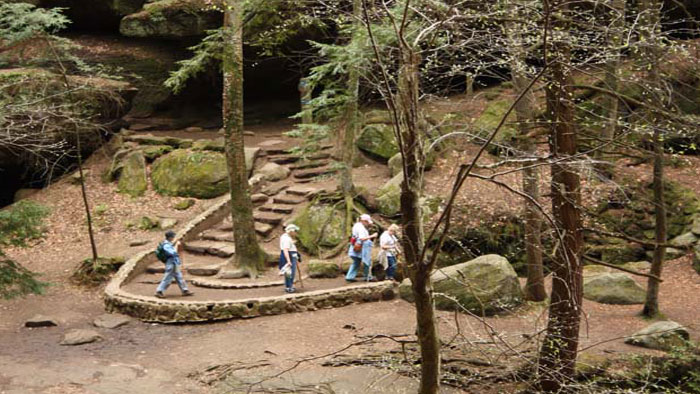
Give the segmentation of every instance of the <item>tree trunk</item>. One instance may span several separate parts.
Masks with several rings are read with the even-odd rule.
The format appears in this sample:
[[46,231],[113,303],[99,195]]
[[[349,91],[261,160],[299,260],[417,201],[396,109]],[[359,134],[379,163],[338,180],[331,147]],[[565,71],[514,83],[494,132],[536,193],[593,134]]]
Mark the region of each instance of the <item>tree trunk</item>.
[[[653,183],[655,214],[655,237],[656,245],[654,249],[650,274],[661,277],[666,248],[662,245],[666,243],[667,234],[666,223],[666,208],[664,194],[664,170],[663,166],[664,144],[658,118],[651,112],[647,114],[650,125],[654,128],[653,135],[654,163],[653,172]],[[660,56],[658,41],[660,15],[659,14],[659,0],[642,0],[639,4],[643,24],[642,37],[646,44],[642,60],[648,67],[648,81],[653,92],[649,97],[650,104],[658,105],[666,100],[661,96],[661,77],[658,69]],[[651,317],[659,314],[658,296],[660,282],[654,278],[649,278],[645,303],[642,314]]]
[[245,163],[243,124],[243,61],[242,38],[242,2],[238,0],[226,0],[223,75],[224,88],[223,93],[223,115],[225,150],[230,184],[231,204],[231,213],[234,232],[235,248],[234,259],[222,270],[224,274],[239,269],[247,271],[251,276],[255,276],[264,266],[265,254],[259,246],[257,240],[253,215],[253,208],[249,193],[248,174]]
[[[605,77],[605,87],[611,91],[615,92],[618,90],[619,78],[620,58],[621,54],[619,49],[623,43],[623,31],[625,24],[625,0],[609,0],[609,5],[612,10],[609,14],[612,19],[609,28],[608,44],[610,48],[610,56],[604,65]],[[608,95],[603,98],[602,106],[607,110],[607,119],[602,131],[602,143],[609,143],[614,140],[617,129],[619,113],[619,99],[613,95]],[[613,166],[614,162],[603,154],[603,150],[611,148],[608,146],[595,152],[597,160],[608,160],[608,162],[597,165],[600,172],[611,179],[614,172]]]
[[[98,254],[94,234],[89,202],[85,185],[85,181],[82,157],[82,151],[80,131],[76,127],[75,131],[76,143],[76,149],[81,190],[81,195],[86,214],[86,219],[92,256],[92,262],[95,267],[98,263]],[[47,39],[46,42],[50,49],[54,58],[58,64],[60,69],[62,78],[68,97],[72,104],[75,104],[72,92],[72,88],[68,79],[67,71],[60,57],[56,51],[50,40]]]
[[[532,201],[524,200],[525,243],[527,263],[527,282],[525,288],[525,296],[527,300],[540,302],[545,300],[547,296],[544,284],[543,261],[541,239],[542,218],[539,211]],[[522,37],[517,26],[510,22],[506,29],[509,33],[512,82],[517,93],[525,91],[528,87],[530,82],[525,71],[526,66],[525,61],[527,54],[524,49]],[[533,137],[525,138],[535,123],[536,99],[532,91],[528,90],[515,108],[519,131],[520,139],[519,147],[525,155],[532,156],[536,154],[536,146],[533,141]],[[528,167],[523,170],[522,186],[524,192],[537,202],[540,196],[539,187],[539,171],[537,167]],[[510,4],[515,21],[519,13],[517,7],[521,6],[520,1],[515,1]]]
[[[554,163],[551,167],[552,176],[551,185],[553,215],[561,243],[557,249],[553,264],[551,301],[547,328],[540,352],[540,358],[538,371],[539,385],[543,391],[552,392],[559,391],[563,385],[573,381],[577,354],[582,296],[582,270],[580,258],[583,242],[580,206],[581,202],[580,177],[574,165],[557,160],[570,158],[577,153],[577,139],[574,121],[574,104],[570,101],[573,96],[570,71],[571,50],[565,36],[551,43],[549,64],[551,76],[546,91],[548,112],[551,122],[550,149]],[[556,15],[564,14],[564,18],[552,20],[551,30],[567,32],[569,28],[565,21],[568,8],[566,0],[561,0],[548,3]]]
[[406,263],[411,273],[412,289],[415,299],[417,323],[417,335],[421,350],[421,377],[419,393],[430,394],[438,392],[440,383],[440,342],[435,317],[434,306],[430,276],[433,266],[419,259],[425,246],[423,230],[422,213],[420,202],[422,191],[423,163],[423,153],[419,122],[420,118],[419,99],[419,74],[420,56],[410,48],[403,47],[399,75],[399,131],[402,142],[402,156],[404,168],[404,176],[400,196],[403,230],[402,239]]
[[95,267],[98,263],[98,254],[94,234],[89,202],[85,185],[85,181],[83,168],[81,146],[81,141],[80,132],[76,129],[76,142],[78,166],[79,174],[80,178],[81,194],[86,214],[86,218],[89,238],[93,260],[92,262]]
[[[358,67],[351,67],[348,73],[348,99],[345,118],[345,125],[340,144],[341,149],[342,167],[340,175],[340,184],[345,202],[345,231],[347,235],[351,232],[353,221],[354,205],[352,172],[355,152],[355,139],[359,132],[361,125],[359,110],[359,89],[360,75]],[[358,39],[358,35],[363,27],[361,22],[362,12],[362,0],[353,0],[353,34],[352,41]]]

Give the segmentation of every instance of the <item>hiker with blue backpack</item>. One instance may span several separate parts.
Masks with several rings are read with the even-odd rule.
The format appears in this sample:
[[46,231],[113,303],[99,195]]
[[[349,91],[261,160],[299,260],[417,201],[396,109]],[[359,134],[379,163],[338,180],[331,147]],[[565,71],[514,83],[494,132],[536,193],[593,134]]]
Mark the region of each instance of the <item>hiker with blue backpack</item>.
[[160,298],[165,298],[164,292],[175,278],[183,296],[191,296],[195,294],[187,289],[187,285],[183,277],[181,270],[181,260],[178,252],[181,243],[173,244],[176,234],[172,231],[165,232],[165,240],[160,243],[156,250],[156,256],[161,262],[165,263],[165,273],[155,293],[155,297]]

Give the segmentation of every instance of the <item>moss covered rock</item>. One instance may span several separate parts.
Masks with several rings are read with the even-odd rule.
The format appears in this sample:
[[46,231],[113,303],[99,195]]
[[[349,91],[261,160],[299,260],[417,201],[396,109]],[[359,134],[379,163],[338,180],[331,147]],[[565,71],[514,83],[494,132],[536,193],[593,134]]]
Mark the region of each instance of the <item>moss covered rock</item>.
[[126,136],[125,141],[135,142],[140,145],[155,146],[159,146],[166,145],[170,146],[174,148],[182,148],[182,149],[191,147],[194,142],[190,139],[184,139],[175,137],[167,136],[157,136],[150,134],[139,134],[135,135]]
[[148,162],[152,162],[158,158],[164,155],[173,151],[175,149],[171,146],[167,145],[156,145],[152,146],[145,147],[141,150],[145,158]]
[[308,270],[310,278],[334,278],[338,277],[341,273],[340,268],[336,263],[327,261],[315,260],[311,260],[308,265]]
[[192,146],[192,150],[207,150],[219,152],[225,152],[225,147],[223,138],[214,140],[204,139],[195,141]]
[[[403,171],[402,162],[402,158],[400,153],[395,154],[397,155],[392,156],[389,160],[387,164],[391,172],[391,175],[394,176],[398,174],[399,172]],[[429,170],[433,167],[437,153],[433,150],[432,153],[426,156],[425,170]]]
[[202,151],[177,150],[160,158],[153,164],[151,176],[154,188],[158,192],[163,195],[200,198],[212,198],[222,195],[228,191],[228,176],[226,162],[224,155],[216,152]]
[[120,24],[120,34],[131,37],[150,37],[179,38],[204,35],[205,31],[222,26],[223,14],[207,6],[206,0],[157,0],[145,4],[141,11],[124,17]]
[[130,195],[134,197],[143,195],[147,189],[148,185],[146,169],[146,161],[143,154],[139,151],[133,151],[125,157],[122,162],[123,164],[120,172],[118,184],[118,192]]
[[298,238],[302,247],[310,253],[317,254],[321,248],[333,248],[346,241],[344,211],[331,205],[320,203],[315,203],[307,206],[292,222],[299,226]]
[[[483,112],[474,122],[475,132],[478,137],[476,142],[483,143],[496,128],[512,104],[510,100],[497,100],[489,103]],[[514,111],[509,117],[504,125],[496,136],[491,145],[487,148],[490,153],[498,155],[507,153],[514,144],[517,131],[514,125],[516,120]]]
[[685,342],[689,340],[689,333],[687,329],[678,323],[671,321],[661,321],[654,323],[635,333],[626,339],[624,343],[647,348],[661,350],[670,350],[675,347],[682,346]]
[[640,286],[629,276],[623,273],[607,273],[585,278],[584,279],[584,298],[601,303],[621,305],[644,304],[646,294],[644,289]]
[[[502,311],[508,310],[522,303],[522,291],[516,274],[509,262],[501,256],[495,255],[486,255],[464,263],[440,269],[434,272],[431,276],[435,298],[435,304],[438,309],[447,310],[460,310],[462,306],[473,313],[490,315]],[[413,301],[413,295],[410,289],[411,283],[409,279],[405,279],[401,284],[399,289],[401,297],[411,302]]]
[[178,202],[177,202],[172,205],[173,209],[178,210],[186,210],[195,205],[195,200],[191,199],[185,199]]
[[376,196],[377,206],[380,213],[386,216],[394,216],[400,213],[400,203],[401,185],[403,181],[403,172],[401,171],[380,188]]
[[393,156],[399,152],[397,143],[392,126],[384,124],[370,124],[363,128],[357,141],[358,148],[372,157],[386,162]]

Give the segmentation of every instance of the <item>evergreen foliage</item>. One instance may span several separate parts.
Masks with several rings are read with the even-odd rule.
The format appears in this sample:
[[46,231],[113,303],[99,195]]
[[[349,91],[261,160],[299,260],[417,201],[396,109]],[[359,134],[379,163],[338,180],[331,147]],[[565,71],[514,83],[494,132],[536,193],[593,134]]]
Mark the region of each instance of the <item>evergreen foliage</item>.
[[42,294],[48,283],[42,282],[36,279],[36,274],[28,270],[12,260],[5,258],[5,255],[0,250],[0,298],[9,299],[30,294]]
[[0,245],[26,246],[27,241],[41,238],[44,232],[43,219],[49,214],[50,210],[44,206],[29,200],[23,200],[16,203],[8,209],[0,211]]
[[66,28],[71,21],[61,13],[62,8],[43,9],[27,3],[6,3],[0,5],[0,39],[2,43],[1,50],[27,40],[35,38],[39,35],[52,34]]

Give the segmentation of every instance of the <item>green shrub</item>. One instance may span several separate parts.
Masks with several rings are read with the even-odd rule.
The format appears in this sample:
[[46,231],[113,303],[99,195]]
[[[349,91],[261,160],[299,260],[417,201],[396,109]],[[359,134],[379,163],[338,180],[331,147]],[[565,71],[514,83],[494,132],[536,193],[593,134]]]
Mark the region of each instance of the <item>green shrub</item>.
[[0,245],[7,245],[24,246],[30,240],[41,238],[44,232],[43,219],[48,215],[50,211],[47,207],[29,200],[23,200],[16,203],[9,208],[0,212]]
[[4,258],[4,254],[0,250],[0,298],[8,299],[29,294],[42,294],[44,289],[48,286],[48,283],[39,281],[35,278],[36,274],[28,270],[12,260]]

